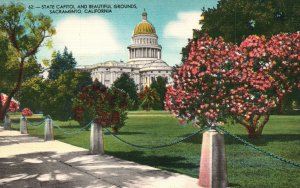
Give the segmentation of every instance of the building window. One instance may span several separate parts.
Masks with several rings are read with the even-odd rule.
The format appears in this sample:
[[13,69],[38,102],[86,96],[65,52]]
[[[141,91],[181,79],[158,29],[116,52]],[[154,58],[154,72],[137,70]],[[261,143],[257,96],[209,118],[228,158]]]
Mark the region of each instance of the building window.
[[124,69],[121,68],[120,70],[122,71]]
[[165,72],[168,73],[168,71]]
[[108,68],[105,70],[110,70]]
[[153,71],[150,72],[153,73]]
[[158,71],[158,73],[161,73],[161,71]]

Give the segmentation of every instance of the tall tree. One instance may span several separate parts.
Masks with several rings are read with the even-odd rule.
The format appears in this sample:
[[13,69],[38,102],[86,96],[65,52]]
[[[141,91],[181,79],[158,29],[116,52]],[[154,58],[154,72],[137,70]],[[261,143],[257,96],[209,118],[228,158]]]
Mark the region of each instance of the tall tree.
[[[13,89],[16,78],[17,80],[18,72],[18,68],[19,68],[17,56],[14,54],[16,53],[12,46],[8,43],[8,39],[0,32],[0,46],[1,50],[0,55],[0,68],[1,72],[0,77],[0,92],[3,93],[8,93]],[[37,63],[36,58],[32,56],[32,57],[29,58],[27,62],[24,66],[24,72],[23,79],[24,81],[40,74],[42,70],[41,71],[41,66]],[[14,98],[18,98],[17,94]]]
[[18,64],[18,71],[17,75],[16,80],[13,85],[13,88],[9,91],[7,100],[4,104],[0,106],[0,120],[3,120],[13,96],[20,90],[22,84],[24,73],[24,66],[29,62],[27,61],[37,53],[38,49],[43,43],[48,38],[55,34],[55,30],[52,25],[52,21],[50,17],[42,14],[37,15],[33,15],[32,12],[26,10],[24,6],[20,4],[10,4],[8,5],[0,5],[0,31],[4,33],[4,34],[7,39],[8,44],[11,45],[14,51],[14,55],[16,58],[15,62]]
[[49,70],[49,79],[53,79],[52,80],[56,79],[63,73],[68,70],[70,70],[74,69],[77,63],[75,59],[72,54],[72,52],[68,52],[67,46],[66,48],[65,46],[63,54],[60,53],[60,51],[56,52],[53,53],[52,56],[51,64]]
[[264,35],[268,38],[281,32],[295,32],[299,30],[300,26],[299,17],[300,19],[300,1],[294,0],[224,0],[220,0],[215,8],[206,9],[203,13],[204,19],[200,22],[203,24],[202,29],[203,32],[208,34],[213,37],[223,37],[226,42],[240,43],[245,38],[249,35],[257,34],[258,35]]
[[146,86],[143,91],[142,90],[139,94],[140,106],[146,110],[146,111],[150,111],[151,107],[160,100],[159,96],[156,90],[148,87]]
[[254,138],[261,135],[264,127],[269,119],[271,109],[275,107],[289,91],[300,89],[300,33],[284,33],[272,36],[268,41],[264,36],[249,36],[238,46],[231,43],[225,43],[222,38],[214,39],[205,35],[198,38],[197,41],[192,43],[188,57],[186,61],[178,70],[174,77],[174,85],[168,88],[166,99],[166,107],[180,118],[188,120],[195,120],[202,125],[215,123],[219,121],[224,121],[229,118],[233,119],[245,127],[248,132],[249,137]]
[[92,84],[90,73],[73,70],[69,70],[60,75],[57,80],[49,80],[45,81],[47,86],[42,94],[42,101],[41,101],[44,114],[51,115],[54,119],[63,120],[67,120],[73,116],[72,111],[72,106],[73,100],[79,92],[82,87]]
[[129,96],[130,100],[130,104],[129,109],[132,110],[136,110],[138,107],[137,86],[135,82],[134,83],[134,79],[130,78],[129,74],[125,73],[122,73],[120,77],[114,81],[113,86],[126,92]]
[[167,90],[166,86],[167,82],[167,79],[163,77],[160,76],[158,77],[154,80],[152,82],[150,86],[151,89],[155,89],[158,95],[160,100],[157,103],[153,104],[153,109],[158,110],[163,110],[164,108],[164,103],[165,95]]
[[[22,109],[26,107],[30,108],[33,112],[38,113],[43,111],[42,108],[43,100],[42,96],[43,96],[45,91],[46,91],[47,86],[47,82],[41,77],[33,77],[30,79],[26,79],[28,80],[24,81],[21,92],[19,92],[18,98]],[[30,99],[34,99],[35,100],[30,100]]]

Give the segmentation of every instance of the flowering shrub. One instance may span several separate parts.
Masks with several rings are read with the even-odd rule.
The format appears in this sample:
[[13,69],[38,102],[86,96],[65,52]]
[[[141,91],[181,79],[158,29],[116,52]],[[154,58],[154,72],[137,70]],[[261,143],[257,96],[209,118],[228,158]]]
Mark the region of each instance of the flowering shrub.
[[107,127],[111,126],[114,131],[118,131],[118,129],[124,126],[127,115],[126,111],[128,104],[128,95],[121,90],[114,87],[108,89],[100,83],[94,83],[94,84],[82,88],[77,97],[74,101],[73,107],[74,111],[75,119],[81,123],[86,123],[94,118],[97,123],[103,127]]
[[[19,109],[20,103],[16,100],[12,99],[9,105],[8,111],[9,110],[11,112],[15,112]],[[1,92],[0,96],[1,105],[2,107],[7,100],[8,96],[6,94],[2,93]]]
[[33,115],[32,111],[28,108],[24,108],[22,111],[22,115],[25,116],[32,116]]
[[186,61],[173,76],[174,82],[174,86],[169,86],[166,94],[165,107],[180,118],[188,121],[195,120],[202,125],[214,122],[224,121],[228,118],[232,118],[243,125],[247,130],[250,137],[255,137],[261,134],[264,126],[269,119],[270,111],[279,102],[281,97],[293,87],[299,87],[300,79],[299,33],[294,34],[282,34],[274,36],[268,41],[264,37],[250,36],[243,41],[239,46],[224,42],[222,38],[213,39],[206,35],[200,36],[197,40],[192,42],[189,54]]

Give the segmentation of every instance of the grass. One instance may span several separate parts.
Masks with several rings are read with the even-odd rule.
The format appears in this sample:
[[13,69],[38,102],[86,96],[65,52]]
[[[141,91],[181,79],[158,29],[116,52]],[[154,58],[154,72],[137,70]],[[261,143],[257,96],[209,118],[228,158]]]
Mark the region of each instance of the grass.
[[[227,135],[225,136],[227,164],[229,184],[230,187],[275,187],[281,188],[286,187],[291,188],[300,186],[300,169],[289,165],[253,150],[246,147],[238,141]],[[174,172],[185,174],[194,177],[198,176],[202,136],[199,134],[177,145],[162,149],[154,150],[137,150],[117,141],[108,134],[105,134],[105,152],[116,157]],[[140,111],[142,112],[129,112],[126,126],[121,129],[118,136],[127,141],[140,145],[147,145],[153,146],[170,142],[176,139],[187,136],[198,130],[189,125],[182,127],[175,118],[165,112],[158,111],[148,112]],[[300,116],[272,116],[265,128],[261,138],[254,140],[248,140],[245,130],[239,125],[226,125],[226,129],[235,134],[247,140],[263,149],[293,161],[300,163]],[[55,139],[85,148],[89,148],[89,131],[83,131],[81,134],[71,135],[64,134],[60,129],[54,128]],[[78,124],[74,121],[62,122],[56,120],[53,124],[62,126],[68,133],[79,129]],[[35,129],[29,126],[29,133],[36,136],[43,137],[43,126]]]

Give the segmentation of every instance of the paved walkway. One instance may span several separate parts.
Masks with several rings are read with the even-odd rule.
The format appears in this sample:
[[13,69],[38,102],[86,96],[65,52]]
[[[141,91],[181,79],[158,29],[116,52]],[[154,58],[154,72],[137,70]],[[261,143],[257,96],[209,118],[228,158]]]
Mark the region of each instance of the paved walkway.
[[1,126],[0,131],[0,187],[23,188],[27,187],[34,188],[38,187],[49,188],[89,187],[106,188],[124,187],[141,188],[159,187],[168,188],[190,188],[197,187],[197,179],[174,173],[164,171],[151,167],[119,159],[105,155],[89,155],[87,150],[58,141],[51,141],[45,142],[41,139],[25,135],[21,135],[16,131],[5,131]]

